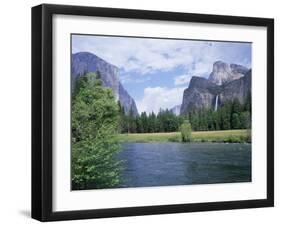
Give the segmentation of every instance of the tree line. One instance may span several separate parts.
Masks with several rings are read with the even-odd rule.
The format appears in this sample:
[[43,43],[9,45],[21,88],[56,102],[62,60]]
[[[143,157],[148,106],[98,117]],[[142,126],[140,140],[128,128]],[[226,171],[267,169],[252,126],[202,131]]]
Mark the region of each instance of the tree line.
[[126,115],[123,107],[122,107],[118,101],[120,115],[119,132],[124,133],[148,133],[167,132],[171,132],[178,131],[180,126],[184,120],[184,116],[177,116],[173,113],[167,109],[165,110],[160,109],[158,115],[153,112],[149,113],[143,112],[140,115],[136,116],[133,115],[133,111],[131,109]]
[[210,109],[198,109],[200,110],[193,109],[189,111],[187,115],[190,122],[193,130],[198,131],[226,130],[233,129],[247,129],[251,128],[251,98],[250,94],[249,94],[244,104],[241,104],[237,98],[230,101],[225,102],[223,106],[218,108],[217,111]]
[[247,129],[251,128],[251,98],[250,93],[244,104],[241,104],[237,98],[230,101],[225,102],[223,106],[220,107],[215,111],[209,108],[195,109],[190,109],[186,114],[177,116],[171,111],[167,109],[165,110],[161,109],[158,114],[142,112],[139,116],[134,116],[133,112],[131,109],[128,114],[125,114],[124,108],[118,103],[120,116],[119,127],[119,133],[143,133],[166,132],[174,132],[179,131],[180,127],[185,120],[189,120],[193,131],[207,131],[218,130],[241,129]]

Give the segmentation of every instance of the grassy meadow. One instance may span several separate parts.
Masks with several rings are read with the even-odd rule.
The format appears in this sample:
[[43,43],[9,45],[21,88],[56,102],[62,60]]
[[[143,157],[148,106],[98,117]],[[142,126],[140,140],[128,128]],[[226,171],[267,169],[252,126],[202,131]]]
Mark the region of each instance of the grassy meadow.
[[[243,129],[239,130],[230,130],[208,131],[196,131],[192,132],[192,141],[195,142],[214,142],[237,143],[244,143],[249,142],[249,134],[247,130],[246,129]],[[118,136],[118,140],[122,142],[181,142],[181,136],[180,132],[168,132],[166,133],[139,133],[119,134]]]

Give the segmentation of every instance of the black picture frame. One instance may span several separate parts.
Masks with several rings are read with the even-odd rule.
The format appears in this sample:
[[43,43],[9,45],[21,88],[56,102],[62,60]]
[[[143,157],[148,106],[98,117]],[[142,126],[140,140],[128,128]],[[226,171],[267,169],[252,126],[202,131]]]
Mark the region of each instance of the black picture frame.
[[[173,213],[203,211],[236,209],[266,207],[274,206],[274,20],[266,18],[240,17],[234,16],[210,15],[183,13],[139,10],[110,8],[106,8],[75,6],[57,5],[43,4],[32,8],[32,218],[42,221],[71,220],[75,219],[98,218]],[[263,27],[267,27],[267,140],[267,199],[216,202],[185,204],[176,204],[153,206],[84,210],[79,210],[56,212],[52,210],[52,124],[53,97],[52,90],[52,23],[52,19],[55,14],[105,17],[118,18],[139,19],[204,23],[230,25],[242,25]]]

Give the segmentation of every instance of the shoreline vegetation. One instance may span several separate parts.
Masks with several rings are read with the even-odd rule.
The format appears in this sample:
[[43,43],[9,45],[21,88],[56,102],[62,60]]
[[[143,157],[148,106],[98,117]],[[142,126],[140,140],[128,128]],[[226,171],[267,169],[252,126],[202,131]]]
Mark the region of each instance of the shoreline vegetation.
[[[250,131],[245,129],[239,130],[229,130],[207,131],[192,131],[191,136],[191,142],[205,142],[228,143],[251,143],[250,136]],[[181,132],[163,132],[161,133],[136,133],[118,134],[117,139],[121,142],[138,142],[142,143],[159,142],[182,142]]]

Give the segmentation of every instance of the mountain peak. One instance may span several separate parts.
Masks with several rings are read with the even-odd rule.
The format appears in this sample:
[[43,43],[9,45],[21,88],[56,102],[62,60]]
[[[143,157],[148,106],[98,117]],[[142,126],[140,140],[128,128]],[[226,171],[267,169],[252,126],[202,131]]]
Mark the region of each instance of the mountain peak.
[[235,64],[229,64],[222,61],[215,61],[213,65],[213,69],[210,75],[208,80],[218,85],[221,85],[226,83],[240,78],[244,76],[248,70],[247,68],[241,65]]
[[118,67],[112,64],[107,62],[107,61],[96,55],[90,52],[84,51],[86,52],[79,52],[72,54],[72,59],[74,58],[76,60],[84,63],[85,65],[94,62],[95,65],[101,64],[105,65],[109,65],[107,66],[110,67],[114,70],[119,70]]
[[229,65],[225,62],[220,60],[216,61],[213,63],[213,66],[218,66]]

